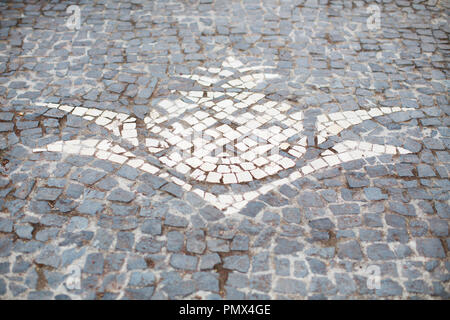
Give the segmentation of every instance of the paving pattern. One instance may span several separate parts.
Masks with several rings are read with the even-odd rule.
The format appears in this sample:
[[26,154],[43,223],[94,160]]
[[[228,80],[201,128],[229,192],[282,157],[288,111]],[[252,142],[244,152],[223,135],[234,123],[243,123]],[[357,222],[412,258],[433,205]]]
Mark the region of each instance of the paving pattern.
[[449,230],[450,111],[448,97],[449,1],[385,1],[380,2],[380,28],[368,28],[370,1],[280,0],[108,1],[72,1],[80,10],[80,28],[70,28],[69,2],[0,1],[0,299],[450,299]]

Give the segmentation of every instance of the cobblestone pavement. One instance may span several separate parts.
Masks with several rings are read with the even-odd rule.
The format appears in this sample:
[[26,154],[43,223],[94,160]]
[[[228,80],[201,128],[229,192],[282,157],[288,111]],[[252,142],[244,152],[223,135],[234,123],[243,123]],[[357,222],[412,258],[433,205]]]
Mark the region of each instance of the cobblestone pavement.
[[[449,44],[448,1],[247,0],[11,1],[0,1],[0,299],[450,299],[449,220],[450,121],[448,68]],[[381,25],[373,27],[377,7]]]

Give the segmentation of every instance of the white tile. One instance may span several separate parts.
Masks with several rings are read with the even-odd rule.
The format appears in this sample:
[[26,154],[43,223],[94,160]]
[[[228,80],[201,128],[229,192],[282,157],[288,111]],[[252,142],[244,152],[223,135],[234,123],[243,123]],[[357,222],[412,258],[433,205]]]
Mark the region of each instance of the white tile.
[[345,120],[338,120],[337,123],[339,126],[345,129],[351,126],[352,125],[349,121]]
[[389,154],[396,154],[396,148],[395,146],[387,145],[385,146],[386,150],[386,153]]
[[111,154],[112,153],[102,150],[100,150],[96,152],[95,157],[96,157],[100,159],[108,159]]
[[233,73],[233,72],[226,70],[221,70],[223,71],[219,72],[219,76],[220,75],[224,77],[228,77],[234,74]]
[[[129,117],[129,115],[124,113],[119,113],[116,115],[116,119],[118,119],[118,120],[123,122],[124,121]],[[86,113],[90,114],[89,113],[91,110]],[[99,109],[98,111],[100,111]]]
[[95,148],[86,147],[82,147],[80,151],[80,155],[90,156],[94,155],[94,154],[96,150]]
[[239,143],[235,144],[235,146],[239,151],[244,152],[248,150],[250,148],[247,145],[242,142],[237,142]]
[[72,112],[73,115],[81,116],[85,115],[85,114],[88,110],[88,108],[82,107],[76,107]]
[[334,155],[334,153],[332,151],[328,150],[325,151],[320,154],[323,156]]
[[158,172],[159,170],[158,168],[154,166],[147,163],[145,163],[139,168],[142,170],[151,174],[154,174]]
[[262,170],[258,168],[255,169],[250,171],[250,172],[253,176],[254,178],[258,180],[261,179],[265,178],[267,175],[267,173]]
[[260,167],[265,165],[269,163],[269,162],[266,158],[260,157],[254,160],[253,161],[254,164]]
[[217,172],[222,173],[229,173],[230,171],[230,167],[226,165],[219,165],[217,169]]
[[381,145],[375,144],[374,143],[372,151],[373,150],[376,153],[381,154],[385,153],[386,148],[384,148],[386,147]]
[[234,130],[231,130],[229,131],[225,133],[224,132],[224,136],[230,140],[234,140],[240,137],[241,135],[242,134]]
[[32,151],[34,153],[44,152],[48,150],[45,148],[33,148]]
[[210,171],[212,172],[209,172],[206,178],[206,181],[210,183],[220,183],[220,181],[222,178],[222,174],[216,172]]
[[250,201],[251,201],[257,198],[260,194],[258,192],[254,191],[251,191],[244,193],[243,196],[245,200]]
[[160,157],[159,160],[165,164],[170,167],[172,167],[176,165],[176,162],[164,156],[165,157]]
[[113,162],[120,163],[118,164],[123,164],[124,162],[128,160],[128,158],[124,156],[115,154],[111,154],[111,155],[108,159]]
[[345,119],[344,115],[340,112],[335,112],[337,113],[332,113],[328,115],[329,118],[334,121],[338,120],[342,120]]
[[253,180],[252,176],[251,175],[248,171],[244,171],[242,172],[236,173],[236,176],[239,183],[249,182]]
[[289,179],[290,181],[294,181],[302,177],[302,175],[299,171],[295,171],[289,175]]
[[249,162],[243,162],[245,163],[240,163],[240,165],[244,171],[248,171],[252,170],[256,168],[254,164]]
[[223,183],[226,184],[230,184],[237,183],[236,177],[235,174],[231,173],[227,174],[223,174]]
[[327,129],[327,131],[334,135],[336,135],[340,133],[340,132],[344,129],[336,124],[333,125],[329,126]]
[[128,161],[127,164],[128,165],[134,168],[137,168],[144,164],[144,161],[140,159],[132,159]]
[[279,166],[274,164],[270,164],[268,165],[267,165],[263,168],[265,172],[269,175],[271,175],[275,174],[281,170],[283,169]]
[[360,141],[359,148],[362,150],[372,150],[372,144],[367,142],[362,141],[361,143]]
[[200,167],[200,169],[207,172],[212,171],[216,168],[216,165],[211,163],[204,162]]
[[219,158],[218,157],[206,156],[201,159],[205,162],[206,162],[210,163],[215,164],[219,161]]
[[111,151],[114,153],[124,153],[126,150],[118,145],[115,145],[115,146],[111,148]]
[[63,152],[71,154],[78,154],[80,152],[81,146],[79,145],[64,144],[63,147]]
[[318,123],[324,123],[329,121],[328,117],[324,114],[320,115],[317,118]]
[[123,129],[126,130],[136,129],[136,123],[124,123],[123,125]]
[[288,151],[289,154],[297,158],[299,158],[304,154],[302,153],[301,153],[293,149],[292,149]]
[[66,112],[70,112],[75,108],[67,105],[62,105],[58,107],[60,108],[59,109]]
[[105,118],[113,119],[117,114],[118,113],[111,111],[107,110],[102,113],[102,117],[107,117]]
[[244,171],[239,167],[236,165],[230,165],[230,168],[231,172],[236,173]]
[[303,113],[301,112],[296,112],[289,115],[289,117],[293,119],[298,121],[303,119]]
[[47,150],[51,152],[62,152],[63,146],[63,144],[59,144],[54,143],[47,145]]
[[159,141],[155,139],[150,138],[146,138],[145,141],[145,145],[148,147],[157,147],[159,145]]
[[183,158],[178,152],[172,152],[169,157],[172,160],[178,163],[179,161],[180,163],[183,159]]
[[110,123],[111,121],[111,120],[102,116],[98,118],[96,118],[98,119],[94,122],[99,125],[104,126]]
[[398,153],[401,154],[409,154],[412,152],[408,150],[400,147],[397,147]]
[[306,175],[311,173],[315,171],[315,169],[308,165],[303,167],[302,166],[301,171],[304,172],[302,173]]
[[218,200],[224,204],[232,204],[234,201],[233,197],[230,195],[223,194],[218,196]]
[[323,159],[327,162],[329,166],[333,166],[341,163],[341,162],[337,155],[328,155],[330,156],[325,156]]
[[186,174],[191,171],[191,168],[185,164],[183,163],[179,163],[175,168],[177,171],[183,174]]
[[346,152],[338,154],[339,159],[343,160],[342,161],[342,162],[346,162],[351,161],[353,160],[349,153],[350,152]]
[[354,150],[349,153],[351,157],[352,157],[354,161],[355,160],[363,158],[364,154],[361,150]]
[[193,145],[189,142],[185,141],[187,140],[184,140],[180,141],[177,145],[180,149],[185,150],[190,149]]
[[317,159],[311,162],[310,165],[316,170],[323,168],[329,165],[322,159],[320,158],[318,159]]
[[283,160],[282,158],[281,160],[276,163],[279,163],[283,168],[287,169],[295,166],[295,162],[288,158],[284,157],[283,156]]
[[339,143],[332,147],[332,149],[339,153],[342,153],[348,150],[348,147],[342,143]]
[[368,113],[370,116],[374,117],[383,115],[384,114],[380,111],[381,110],[377,108],[373,108],[369,110]]
[[190,175],[193,179],[196,179],[201,176],[205,174],[204,173],[203,171],[199,169],[195,169]]

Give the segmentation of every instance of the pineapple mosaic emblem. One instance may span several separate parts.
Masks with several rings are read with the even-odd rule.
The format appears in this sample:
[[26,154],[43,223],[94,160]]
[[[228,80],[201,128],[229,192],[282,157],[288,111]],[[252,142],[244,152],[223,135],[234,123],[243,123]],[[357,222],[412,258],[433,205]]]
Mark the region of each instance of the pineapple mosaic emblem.
[[[44,105],[82,117],[108,129],[115,135],[124,139],[137,148],[143,142],[147,152],[159,160],[162,166],[157,166],[120,145],[115,145],[106,139],[59,141],[48,145],[44,150],[89,155],[138,168],[147,172],[171,179],[186,190],[195,192],[218,208],[236,212],[246,205],[249,201],[281,184],[323,168],[358,159],[385,154],[406,154],[409,150],[389,145],[378,145],[360,141],[343,140],[324,151],[316,158],[301,167],[295,166],[305,153],[310,140],[304,134],[304,111],[286,101],[275,101],[268,98],[263,92],[264,85],[278,77],[273,66],[246,66],[234,57],[227,57],[219,68],[197,68],[198,74],[180,76],[194,83],[191,91],[173,90],[170,96],[159,100],[143,120],[148,134],[145,138],[138,137],[136,118],[127,114],[82,107],[76,107],[54,104]],[[316,143],[321,144],[338,135],[343,131],[366,120],[391,113],[410,110],[402,107],[373,107],[365,109],[318,115],[315,121]],[[215,195],[196,185],[205,183],[226,185],[243,184],[262,179],[269,181],[261,188],[238,194],[230,188],[228,193]],[[281,178],[276,174],[289,169],[288,177]],[[169,174],[174,169],[178,175]]]

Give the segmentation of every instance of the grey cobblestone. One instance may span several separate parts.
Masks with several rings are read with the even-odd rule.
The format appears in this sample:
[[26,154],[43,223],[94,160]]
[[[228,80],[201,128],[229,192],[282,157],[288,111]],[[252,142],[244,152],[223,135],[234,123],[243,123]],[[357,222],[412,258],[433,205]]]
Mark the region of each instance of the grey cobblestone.
[[[351,299],[448,299],[449,198],[450,126],[448,90],[448,4],[444,1],[388,1],[344,3],[333,1],[218,1],[138,1],[115,3],[111,0],[75,3],[81,10],[81,30],[68,30],[67,3],[58,0],[33,4],[7,0],[0,3],[0,287],[1,299]],[[381,23],[375,31],[368,28],[369,4],[380,8]],[[80,268],[81,290],[69,290],[66,281],[72,268]],[[370,290],[368,266],[380,267],[381,287]]]

